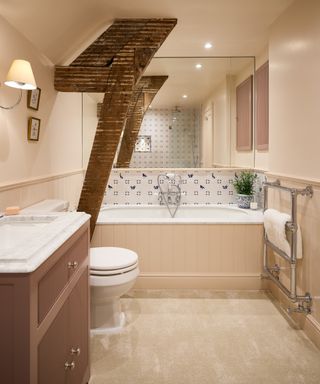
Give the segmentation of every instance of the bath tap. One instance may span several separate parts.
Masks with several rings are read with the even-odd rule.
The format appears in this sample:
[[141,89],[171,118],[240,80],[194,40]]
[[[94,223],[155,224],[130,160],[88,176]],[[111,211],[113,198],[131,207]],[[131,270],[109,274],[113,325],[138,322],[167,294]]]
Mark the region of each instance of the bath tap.
[[158,200],[160,205],[165,205],[163,197],[161,190],[158,194],[157,192]]
[[[166,205],[169,211],[172,218],[174,217],[177,210],[180,204],[181,200],[181,190],[180,185],[182,180],[180,175],[176,175],[172,173],[165,174],[159,174],[157,179],[158,183],[159,191],[158,198],[160,205]],[[166,189],[163,188],[163,185],[166,185]],[[172,209],[172,206],[176,208]]]

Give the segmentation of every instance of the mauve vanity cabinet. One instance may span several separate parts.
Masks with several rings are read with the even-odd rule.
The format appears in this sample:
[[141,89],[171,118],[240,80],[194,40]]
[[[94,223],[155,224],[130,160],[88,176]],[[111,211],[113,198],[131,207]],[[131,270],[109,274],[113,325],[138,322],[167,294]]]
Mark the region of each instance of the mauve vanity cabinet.
[[0,273],[0,383],[7,384],[80,384],[87,383],[89,379],[89,286],[88,282],[89,244],[89,222],[86,222],[45,261],[35,271],[28,273]]

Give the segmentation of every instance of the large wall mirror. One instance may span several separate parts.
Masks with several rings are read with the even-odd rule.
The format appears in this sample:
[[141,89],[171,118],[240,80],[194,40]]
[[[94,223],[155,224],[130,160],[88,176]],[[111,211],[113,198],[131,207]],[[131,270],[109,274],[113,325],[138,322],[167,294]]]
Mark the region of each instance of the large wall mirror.
[[[242,85],[247,83],[254,73],[255,61],[253,57],[227,57],[185,58],[154,58],[145,72],[145,76],[160,75],[165,75],[169,77],[155,97],[145,115],[142,123],[136,148],[131,160],[130,168],[204,168],[242,166],[247,167],[254,167],[253,128],[253,103],[252,88],[245,87],[248,91],[242,100],[243,89]],[[89,157],[98,119],[98,106],[103,98],[103,94],[83,94],[83,164],[86,168]],[[239,117],[246,116],[240,125],[242,130],[239,136]],[[247,145],[239,146],[239,140],[245,140]],[[246,107],[245,113],[240,112]],[[145,147],[149,150],[140,150]],[[144,140],[148,142],[146,147]]]

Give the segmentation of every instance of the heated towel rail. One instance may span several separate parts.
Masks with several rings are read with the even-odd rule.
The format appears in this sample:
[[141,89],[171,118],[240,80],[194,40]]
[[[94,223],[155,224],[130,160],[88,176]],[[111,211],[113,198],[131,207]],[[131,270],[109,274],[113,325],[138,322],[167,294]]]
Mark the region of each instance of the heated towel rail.
[[[288,312],[311,313],[312,296],[307,292],[303,295],[297,295],[296,275],[297,253],[297,232],[298,228],[297,219],[297,199],[298,195],[313,197],[313,190],[311,185],[303,189],[290,188],[281,185],[279,180],[276,181],[263,183],[264,193],[264,212],[268,207],[268,188],[275,188],[290,193],[291,197],[291,221],[286,223],[286,228],[291,235],[290,238],[290,254],[288,255],[267,239],[266,231],[264,231],[264,240],[265,244],[264,249],[264,269],[265,275],[262,276],[274,282],[291,301],[299,305],[295,308],[289,308]],[[271,267],[268,263],[268,247],[269,247],[290,264],[290,290],[281,282],[279,277],[281,268],[276,264]]]

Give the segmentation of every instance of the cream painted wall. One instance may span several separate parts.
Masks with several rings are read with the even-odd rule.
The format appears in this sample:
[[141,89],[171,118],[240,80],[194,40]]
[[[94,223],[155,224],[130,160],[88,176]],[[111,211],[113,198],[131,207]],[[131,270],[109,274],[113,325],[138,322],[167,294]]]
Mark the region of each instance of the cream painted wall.
[[[255,157],[254,162],[255,168],[261,170],[266,170],[266,172],[269,168],[269,148],[268,150],[262,151],[255,150]],[[260,54],[256,56],[256,69],[257,69],[269,60],[269,54],[268,47],[266,47]]]
[[[229,108],[230,104],[228,86],[229,88],[229,78],[226,78],[213,92],[203,105],[202,108],[202,124],[201,142],[202,154],[205,150],[206,155],[211,151],[212,154],[211,161],[213,160],[213,164],[206,164],[207,167],[216,166],[229,166],[230,162],[230,144],[229,113]],[[208,132],[203,132],[203,128],[206,126],[204,121],[206,112],[212,108],[213,116],[213,131],[211,136]]]
[[[298,221],[302,231],[304,258],[298,263],[298,288],[301,293],[310,292],[313,298],[312,313],[306,317],[301,315],[300,324],[320,346],[320,288],[319,271],[320,249],[319,239],[320,223],[320,195],[319,191],[320,171],[320,152],[319,148],[320,140],[319,118],[320,82],[320,2],[315,0],[296,1],[276,20],[271,29],[269,48],[269,63],[270,67],[269,86],[270,99],[269,122],[270,141],[269,160],[269,167],[272,178],[280,178],[282,184],[295,188],[303,188],[308,184],[313,184],[314,194],[313,198],[299,197],[298,202]],[[270,206],[285,212],[290,212],[289,194],[274,192],[270,197]],[[272,286],[273,292],[278,291]]]
[[[15,109],[8,111],[0,109],[0,185],[32,178],[78,170],[82,167],[81,98],[81,94],[65,94],[55,92],[53,84],[54,66],[33,47],[31,43],[7,23],[4,19],[0,18],[0,43],[1,47],[0,72],[1,87],[0,92],[0,105],[13,104],[19,92],[2,85],[6,74],[11,63],[14,58],[23,58],[31,61],[37,84],[42,89],[39,112],[28,109],[26,105],[26,92],[24,92],[22,102]],[[39,142],[27,142],[27,125],[30,115],[41,119],[40,137]]]
[[87,93],[82,93],[83,103],[83,128],[82,126],[83,132],[83,166],[86,170],[88,164],[95,135],[97,127],[98,122],[97,111],[97,101],[93,98]]
[[320,125],[319,111],[320,89],[320,2],[316,0],[309,0],[305,1],[296,1],[272,26],[269,46],[270,68],[270,157],[269,165],[270,171],[298,177],[320,179],[320,152],[319,148],[320,140]]
[[[213,165],[220,166],[254,167],[254,155],[253,151],[240,152],[236,150],[236,87],[249,76],[253,73],[253,63],[252,66],[247,66],[236,76],[226,76],[225,80],[217,87],[205,102],[202,107],[202,136],[201,140],[202,156],[206,153],[206,159],[202,158],[202,163],[208,167],[212,166],[205,160],[209,157],[207,155],[211,150],[213,158]],[[264,152],[256,151],[256,168],[263,169],[267,169],[268,157],[268,152]],[[213,129],[212,140],[208,132],[203,128],[207,128],[205,122],[205,114],[212,104],[213,108]],[[265,63],[267,54],[264,51],[261,58]]]
[[[221,165],[226,166],[230,166],[230,101],[230,83],[231,79],[230,76],[227,76],[224,83],[217,90],[214,95],[213,100],[213,109],[214,131],[214,165],[217,166]],[[221,127],[225,127],[225,129],[221,129]]]
[[247,66],[235,77],[233,77],[230,88],[231,94],[231,165],[235,166],[250,167],[254,167],[254,155],[253,150],[249,151],[237,151],[236,146],[236,87],[249,77],[249,76],[253,74],[254,67],[253,69],[254,64]]

